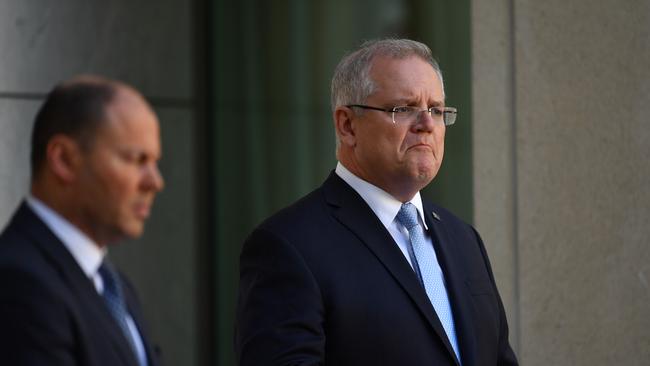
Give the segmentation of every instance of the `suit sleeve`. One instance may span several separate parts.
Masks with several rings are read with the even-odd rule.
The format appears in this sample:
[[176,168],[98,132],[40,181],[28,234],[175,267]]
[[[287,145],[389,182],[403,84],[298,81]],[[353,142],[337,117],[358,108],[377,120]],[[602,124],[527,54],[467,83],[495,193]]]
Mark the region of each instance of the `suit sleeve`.
[[493,290],[497,297],[499,308],[499,336],[497,360],[497,366],[517,366],[519,365],[516,357],[509,343],[509,331],[505,312],[501,298],[498,291],[489,259],[483,242],[479,234],[474,229],[474,232],[484,259],[492,284]]
[[278,236],[264,229],[256,229],[244,244],[240,260],[240,281],[238,302],[236,316],[235,349],[239,365],[324,365],[324,354],[325,336],[323,328],[324,311],[321,293],[313,275],[302,257],[294,247]]
[[0,354],[4,363],[17,366],[38,365],[55,365],[60,366],[77,365],[74,354],[75,336],[70,315],[63,302],[40,282],[29,275],[18,271],[2,270],[0,274],[0,337]]

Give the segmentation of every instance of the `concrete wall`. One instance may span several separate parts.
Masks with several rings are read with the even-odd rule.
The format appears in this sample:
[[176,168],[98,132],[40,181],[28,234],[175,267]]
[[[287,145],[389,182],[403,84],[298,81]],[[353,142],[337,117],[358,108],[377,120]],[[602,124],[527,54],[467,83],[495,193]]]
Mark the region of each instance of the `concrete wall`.
[[474,171],[475,221],[487,244],[509,315],[513,342],[523,365],[646,365],[650,356],[650,205],[650,128],[648,121],[650,110],[650,3],[643,0],[617,1],[474,1],[472,10],[473,38]]
[[198,241],[195,234],[195,202],[196,170],[193,164],[196,128],[192,52],[193,27],[191,2],[179,0],[113,1],[90,1],[0,0],[0,131],[0,228],[4,226],[28,188],[29,137],[34,116],[45,95],[57,82],[79,73],[96,73],[123,80],[133,85],[152,101],[161,121],[163,148],[161,167],[167,186],[157,201],[144,238],[112,249],[110,255],[131,278],[139,290],[155,340],[160,344],[167,365],[193,365],[199,363],[199,346],[201,342],[197,315],[200,290],[196,276]]

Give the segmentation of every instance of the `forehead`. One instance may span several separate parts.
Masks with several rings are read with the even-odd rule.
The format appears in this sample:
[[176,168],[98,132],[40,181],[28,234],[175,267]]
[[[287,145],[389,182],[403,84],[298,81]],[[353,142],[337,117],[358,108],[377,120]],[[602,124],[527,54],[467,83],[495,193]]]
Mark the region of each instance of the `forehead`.
[[98,132],[98,138],[112,140],[116,143],[134,145],[139,145],[143,148],[148,148],[159,149],[159,124],[156,115],[143,98],[138,95],[129,93],[118,93],[114,100],[106,107],[106,122],[102,124]]
[[444,92],[442,82],[438,73],[434,69],[432,65],[418,56],[411,56],[404,58],[394,58],[383,56],[377,56],[373,61],[370,71],[370,75],[375,85],[375,92],[372,94],[386,95],[396,98],[404,99],[415,98],[421,99],[424,98],[436,102],[444,102]]

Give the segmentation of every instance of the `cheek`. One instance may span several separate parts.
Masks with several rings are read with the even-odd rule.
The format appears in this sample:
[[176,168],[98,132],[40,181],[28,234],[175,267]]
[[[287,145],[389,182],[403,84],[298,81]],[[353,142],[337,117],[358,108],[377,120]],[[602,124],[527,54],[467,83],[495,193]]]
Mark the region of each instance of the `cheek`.
[[436,154],[437,156],[442,157],[442,156],[444,152],[444,146],[445,134],[446,130],[444,126],[440,126],[435,132],[434,138]]
[[[406,135],[404,134],[393,134],[389,135],[387,134],[377,143],[375,152],[377,156],[380,156],[382,160],[381,164],[396,164],[401,164],[407,156],[410,144]],[[388,166],[384,165],[384,168]]]
[[116,171],[107,172],[103,177],[102,187],[106,195],[105,200],[111,200],[106,204],[114,206],[123,206],[129,202],[137,192],[137,185],[135,181],[128,176],[128,174],[123,174],[127,171],[125,168],[122,172]]
[[375,157],[383,155],[388,151],[394,151],[395,147],[391,136],[387,131],[383,131],[378,126],[375,129],[362,131],[358,136],[357,141],[357,149],[364,155],[368,157]]
[[409,131],[404,131],[395,129],[395,131],[390,131],[393,133],[388,133],[385,135],[385,144],[384,142],[385,151],[389,151],[398,155],[403,155],[413,143],[417,138],[417,136],[410,136],[413,135],[407,132]]

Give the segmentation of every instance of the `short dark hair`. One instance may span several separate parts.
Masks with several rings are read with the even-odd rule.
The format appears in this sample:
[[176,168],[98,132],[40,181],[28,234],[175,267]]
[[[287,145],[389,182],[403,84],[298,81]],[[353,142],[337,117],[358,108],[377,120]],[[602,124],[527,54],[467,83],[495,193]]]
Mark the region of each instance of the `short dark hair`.
[[47,145],[52,137],[58,134],[63,134],[71,137],[77,141],[81,147],[87,151],[91,148],[98,128],[106,119],[107,113],[107,108],[117,93],[117,84],[109,80],[97,77],[83,77],[58,84],[49,94],[36,116],[32,132],[31,145],[31,160],[32,180],[37,176],[45,161]]

